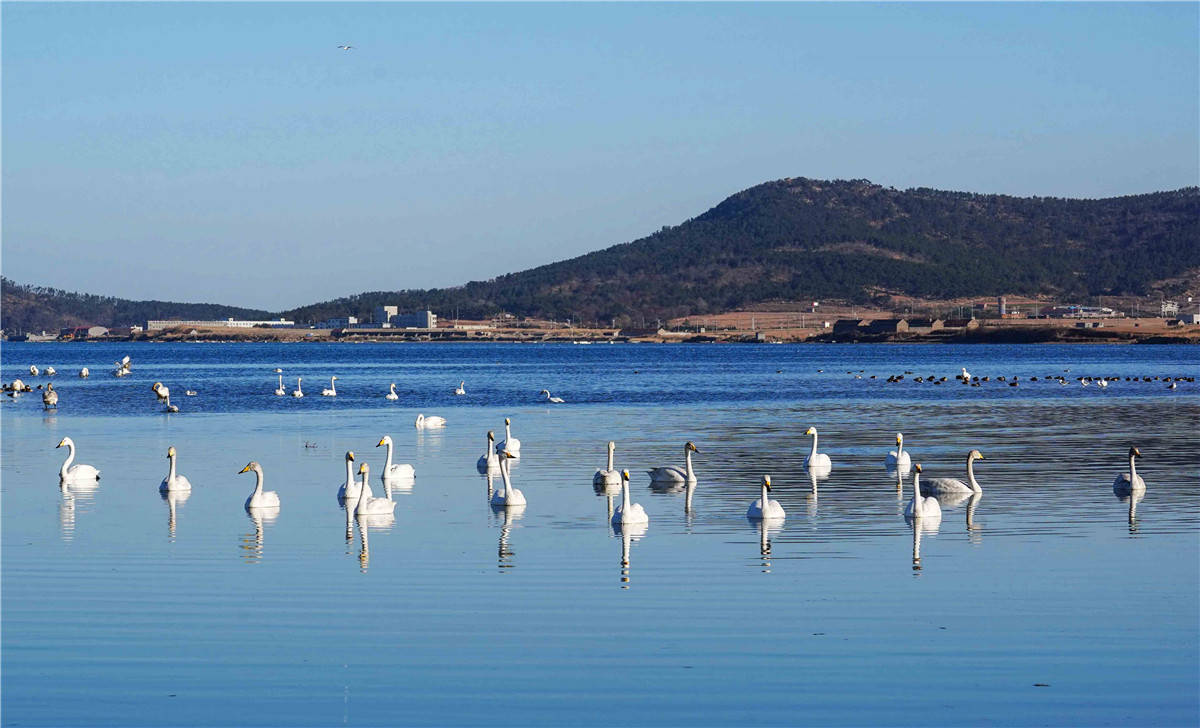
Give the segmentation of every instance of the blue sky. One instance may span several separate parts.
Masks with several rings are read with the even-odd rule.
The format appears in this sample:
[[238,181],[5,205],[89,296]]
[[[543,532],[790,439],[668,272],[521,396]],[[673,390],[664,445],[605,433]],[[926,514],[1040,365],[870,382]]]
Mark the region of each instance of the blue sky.
[[277,310],[363,291],[448,286],[483,279],[625,242],[698,215],[740,189],[781,177],[866,178],[885,185],[1030,195],[1098,197],[1178,188],[1200,183],[1200,4],[359,4],[275,3],[77,4],[9,2],[2,12],[3,274],[18,281],[123,297],[218,302]]

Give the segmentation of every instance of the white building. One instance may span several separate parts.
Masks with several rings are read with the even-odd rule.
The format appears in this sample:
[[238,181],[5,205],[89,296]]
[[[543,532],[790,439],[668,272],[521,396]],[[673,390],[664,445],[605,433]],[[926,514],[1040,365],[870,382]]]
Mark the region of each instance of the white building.
[[273,328],[291,328],[295,326],[293,321],[283,319],[273,320],[236,320],[232,318],[222,320],[148,320],[145,325],[145,331],[154,331],[177,327],[226,328],[252,328],[258,326],[265,326]]
[[346,316],[348,317],[331,318],[315,324],[316,328],[327,328],[332,329],[353,327],[359,323],[358,318],[353,316]]
[[398,306],[380,306],[375,309],[372,322],[375,327],[380,328],[398,327],[403,328],[437,328],[437,316],[428,310],[414,313],[400,314]]

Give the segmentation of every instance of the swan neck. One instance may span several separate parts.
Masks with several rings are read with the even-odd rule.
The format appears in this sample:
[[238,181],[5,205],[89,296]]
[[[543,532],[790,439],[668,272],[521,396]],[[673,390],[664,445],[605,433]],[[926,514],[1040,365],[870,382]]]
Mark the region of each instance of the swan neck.
[[[1136,482],[1137,475],[1136,472],[1135,460],[1135,456],[1130,455],[1129,459],[1130,473],[1130,486],[1133,487]],[[73,455],[73,448],[72,450],[72,457]]]
[[967,467],[968,482],[973,492],[981,492],[981,488],[975,478],[973,471],[973,466],[974,458],[968,456]]
[[692,462],[692,453],[690,449],[685,449],[685,469],[686,475],[689,480],[695,477],[694,476]]
[[346,487],[348,491],[354,482],[352,467],[352,461],[347,458],[345,462],[346,466]]
[[508,458],[506,457],[501,459],[500,466],[502,478],[504,485],[505,501],[508,502],[512,491],[509,471]]
[[613,446],[608,448],[607,463],[607,471],[609,472],[613,471],[614,467],[614,450]]
[[385,443],[386,449],[386,454],[384,471],[382,475],[385,477],[390,473],[393,461],[393,445],[390,440]]
[[510,424],[506,423],[505,427],[506,443],[511,440],[511,431]]
[[914,492],[913,499],[913,517],[919,517],[923,515],[923,500],[920,489],[919,480],[920,473],[918,472],[914,474],[913,485]]
[[362,510],[366,499],[369,486],[367,480],[368,475],[365,471],[363,475],[358,498],[356,502],[355,510],[356,514]]
[[60,475],[65,476],[71,465],[75,457],[75,449],[72,442],[68,442],[68,455],[60,470]]
[[897,464],[898,464],[903,455],[903,439],[898,437],[897,454]]
[[769,496],[767,486],[762,483],[761,490],[761,507],[763,515],[767,515],[769,511],[768,507],[769,501]]
[[622,513],[627,514],[631,504],[629,492],[629,480],[624,478],[622,480]]
[[256,487],[254,493],[255,496],[259,496],[263,493],[264,477],[262,469],[255,469],[256,479]]
[[172,483],[176,477],[176,458],[174,454],[169,457],[169,464],[168,483]]
[[818,435],[814,430],[812,444],[810,454],[810,459],[815,457],[817,453],[818,443]]

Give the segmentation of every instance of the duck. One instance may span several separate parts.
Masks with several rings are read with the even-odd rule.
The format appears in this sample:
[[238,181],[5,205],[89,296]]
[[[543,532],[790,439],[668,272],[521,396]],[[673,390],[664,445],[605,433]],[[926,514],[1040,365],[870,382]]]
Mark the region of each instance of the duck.
[[621,470],[622,503],[615,511],[611,520],[613,526],[648,523],[649,518],[641,504],[631,503],[629,489],[630,476],[628,470]]
[[369,468],[368,463],[362,463],[359,469],[362,479],[357,501],[354,511],[356,516],[379,515],[393,515],[396,504],[390,497],[372,497],[368,484]]
[[809,468],[824,469],[831,468],[831,460],[827,454],[817,452],[818,440],[818,433],[815,427],[810,426],[806,431],[804,435],[811,435],[813,439],[811,452],[804,462],[805,467]]
[[339,500],[346,501],[357,499],[362,486],[354,477],[354,473],[352,465],[355,459],[354,451],[347,451],[345,455],[345,462],[346,478],[344,483],[339,487],[338,494]]
[[983,460],[984,456],[979,450],[973,449],[968,453],[966,466],[968,483],[952,478],[930,478],[922,486],[923,492],[937,495],[957,493],[983,493],[973,474],[973,461],[978,460]]
[[607,470],[596,469],[593,479],[593,485],[598,488],[602,489],[612,485],[620,485],[622,476],[620,471],[615,470],[614,465],[615,441],[609,441],[607,447]]
[[196,394],[198,393],[194,390],[188,389],[189,390],[185,390],[185,396],[189,396],[189,397],[198,395]]
[[910,454],[903,450],[903,434],[898,432],[896,438],[897,449],[888,453],[885,459],[885,466],[890,468],[903,469],[908,469],[911,465],[911,461]]
[[335,396],[337,395],[335,383],[338,377],[332,375],[330,388],[322,389],[321,394],[323,396]]
[[167,453],[167,457],[169,460],[169,470],[167,475],[162,481],[159,489],[162,492],[175,491],[191,491],[191,485],[189,481],[185,476],[177,474],[176,467],[177,452],[175,446],[169,446]]
[[521,441],[511,435],[510,418],[505,418],[505,428],[506,436],[505,440],[496,444],[497,453],[503,452],[507,452],[512,458],[520,458]]
[[76,485],[85,485],[92,484],[100,479],[100,471],[92,465],[82,464],[72,464],[75,457],[75,445],[71,437],[64,437],[55,448],[68,447],[68,456],[59,470],[60,483]]
[[415,477],[415,468],[410,464],[393,464],[393,449],[394,445],[390,435],[384,435],[376,446],[386,446],[386,458],[384,467],[380,478],[385,481],[395,479],[409,479]]
[[941,519],[941,514],[940,504],[935,497],[924,497],[921,493],[921,488],[919,480],[922,468],[919,463],[914,466],[914,494],[904,511],[905,518],[910,519],[926,518],[933,519]]
[[479,472],[484,473],[499,468],[499,458],[496,452],[494,435],[494,431],[488,431],[487,436],[487,445],[484,454],[479,457],[477,461],[477,468]]
[[46,389],[43,393],[42,397],[44,406],[44,409],[56,409],[59,397],[58,393],[54,391],[52,383],[48,383]]
[[490,500],[491,505],[500,507],[523,506],[527,504],[525,497],[521,491],[512,487],[508,461],[514,458],[512,454],[506,451],[500,454],[500,471],[504,485],[504,489],[497,489],[493,494]]
[[763,475],[761,479],[761,495],[759,499],[751,503],[746,514],[747,518],[756,520],[777,519],[785,518],[786,514],[779,501],[770,499],[769,494],[771,487],[771,479],[769,475]]
[[291,396],[295,398],[300,398],[304,397],[301,387],[302,377],[297,377],[297,385],[296,389],[292,391]]
[[465,389],[465,380],[462,380],[458,386],[454,391],[454,394],[458,396],[462,396],[466,394]]
[[431,429],[444,428],[448,422],[444,417],[432,415],[427,417],[423,414],[418,414],[414,424],[417,429]]
[[546,401],[552,403],[564,403],[563,399],[559,397],[551,396],[549,390],[544,389],[539,392],[539,394],[544,394],[546,397]]
[[281,505],[279,497],[276,491],[263,491],[264,474],[261,465],[254,461],[250,461],[238,474],[254,471],[256,475],[256,488],[247,499],[245,505],[245,509],[266,508],[277,508]]
[[389,400],[394,401],[399,399],[398,394],[396,392],[396,384],[391,382],[389,393],[385,395],[385,399]]
[[1144,481],[1136,472],[1135,459],[1142,456],[1137,447],[1131,446],[1128,451],[1129,471],[1125,472],[1119,473],[1113,483],[1113,488],[1115,494],[1122,495],[1143,491],[1147,488]]
[[685,460],[685,464],[683,468],[675,466],[666,466],[658,467],[648,471],[652,483],[678,483],[695,482],[697,478],[693,470],[691,456],[692,451],[699,454],[700,452],[693,443],[689,441],[683,447]]

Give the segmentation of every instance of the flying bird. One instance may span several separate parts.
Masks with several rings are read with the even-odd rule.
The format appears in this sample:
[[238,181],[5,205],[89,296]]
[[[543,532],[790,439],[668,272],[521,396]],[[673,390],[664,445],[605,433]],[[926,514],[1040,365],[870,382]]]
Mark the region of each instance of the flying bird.
[[350,45],[346,44],[348,45],[341,45],[337,46],[337,48],[344,51],[348,51],[354,49],[354,46]]

